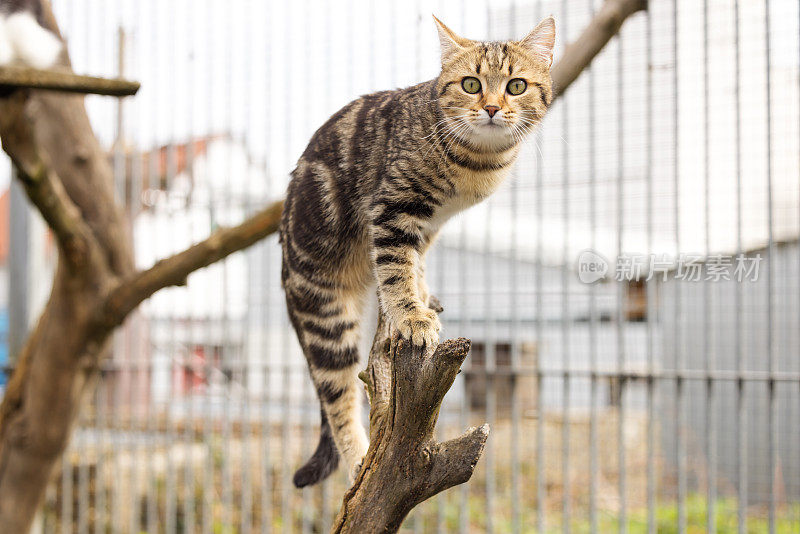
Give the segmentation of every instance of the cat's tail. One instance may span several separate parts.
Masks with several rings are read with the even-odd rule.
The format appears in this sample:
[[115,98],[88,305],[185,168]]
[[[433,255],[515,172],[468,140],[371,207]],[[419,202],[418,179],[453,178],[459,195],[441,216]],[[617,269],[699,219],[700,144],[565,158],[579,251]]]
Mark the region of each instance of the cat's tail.
[[296,487],[299,488],[315,484],[326,478],[337,468],[339,461],[339,455],[333,437],[330,425],[324,410],[321,410],[321,420],[320,439],[317,448],[309,460],[302,467],[298,469],[294,475],[293,482]]

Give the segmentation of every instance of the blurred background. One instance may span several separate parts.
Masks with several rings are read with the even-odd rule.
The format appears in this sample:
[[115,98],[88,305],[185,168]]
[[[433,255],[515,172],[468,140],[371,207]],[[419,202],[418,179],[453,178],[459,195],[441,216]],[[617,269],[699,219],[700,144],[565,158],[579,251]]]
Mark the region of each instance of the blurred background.
[[[451,220],[428,260],[428,282],[445,307],[443,337],[471,337],[473,351],[443,406],[438,430],[445,439],[488,420],[493,431],[473,479],[416,508],[403,532],[700,532],[800,532],[800,8],[795,0],[651,0],[649,12],[636,13],[558,102],[524,150],[511,179],[490,200]],[[463,36],[476,39],[520,38],[551,12],[557,18],[556,62],[601,5],[601,0],[325,1],[53,0],[76,72],[141,80],[139,96],[121,101],[88,96],[90,118],[114,165],[118,198],[129,214],[139,268],[182,249],[219,227],[237,223],[285,192],[290,171],[311,135],[332,113],[360,94],[414,84],[438,75],[439,50],[431,12]],[[191,276],[186,287],[163,290],[141,306],[115,337],[114,350],[50,488],[39,525],[43,532],[287,532],[327,532],[347,485],[342,471],[318,487],[296,490],[290,477],[317,445],[318,405],[301,352],[288,322],[279,277],[280,251],[275,236]],[[8,368],[49,293],[56,252],[52,240],[12,179],[10,163],[0,154],[0,364]],[[593,265],[608,269],[604,278],[588,284]]]

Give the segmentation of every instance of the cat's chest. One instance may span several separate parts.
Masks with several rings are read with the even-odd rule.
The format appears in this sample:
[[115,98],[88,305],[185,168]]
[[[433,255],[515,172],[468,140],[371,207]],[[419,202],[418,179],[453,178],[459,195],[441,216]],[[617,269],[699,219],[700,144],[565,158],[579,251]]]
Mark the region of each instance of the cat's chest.
[[476,172],[470,171],[455,173],[450,177],[454,186],[454,191],[435,211],[429,222],[432,230],[438,231],[445,222],[458,213],[467,209],[484,200],[490,196],[508,176],[510,172],[510,167],[497,170]]

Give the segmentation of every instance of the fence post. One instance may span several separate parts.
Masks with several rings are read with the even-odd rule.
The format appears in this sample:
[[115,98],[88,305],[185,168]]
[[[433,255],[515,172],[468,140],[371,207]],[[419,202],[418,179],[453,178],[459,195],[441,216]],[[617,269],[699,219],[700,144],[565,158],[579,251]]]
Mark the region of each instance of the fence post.
[[[9,361],[14,362],[28,335],[29,325],[29,299],[30,235],[30,208],[24,192],[18,180],[13,175],[10,187],[9,210],[9,274],[8,278],[9,318]],[[14,175],[17,170],[11,170]]]

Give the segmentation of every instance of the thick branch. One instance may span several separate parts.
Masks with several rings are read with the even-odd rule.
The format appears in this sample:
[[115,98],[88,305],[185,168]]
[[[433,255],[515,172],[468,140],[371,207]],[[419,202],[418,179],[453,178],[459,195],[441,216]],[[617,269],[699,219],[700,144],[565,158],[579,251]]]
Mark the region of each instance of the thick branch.
[[135,273],[132,277],[123,280],[119,285],[108,297],[102,311],[101,321],[109,328],[116,326],[138,305],[157,291],[169,286],[184,285],[189,274],[214,263],[235,252],[248,247],[265,237],[277,231],[284,202],[279,200],[236,227],[220,229],[205,240],[171,257],[161,260],[147,270]]
[[437,443],[433,435],[442,400],[454,381],[469,350],[470,342],[464,339],[451,340],[441,343],[432,355],[399,339],[392,339],[385,321],[381,317],[366,372],[362,374],[370,395],[370,446],[357,479],[345,497],[331,533],[396,532],[413,507],[432,496],[469,479],[482,452],[489,432],[488,425],[470,429],[460,437],[443,443]]
[[130,96],[136,94],[141,85],[137,82],[120,79],[110,79],[80,75],[65,71],[43,70],[24,67],[0,67],[0,94],[3,90],[24,88],[33,89],[41,89],[84,94],[94,94],[112,96]]
[[69,266],[75,268],[86,266],[86,258],[93,257],[97,260],[103,256],[89,228],[80,216],[80,212],[65,191],[60,180],[55,173],[43,159],[33,133],[33,121],[27,111],[28,97],[21,92],[9,98],[0,99],[0,136],[4,149],[11,158],[19,173],[19,177],[30,200],[41,214],[53,232]]
[[568,45],[559,62],[551,69],[551,73],[556,97],[563,93],[591,63],[596,56],[604,47],[619,31],[622,25],[627,18],[638,11],[647,9],[648,0],[606,0],[589,24],[576,41]]

